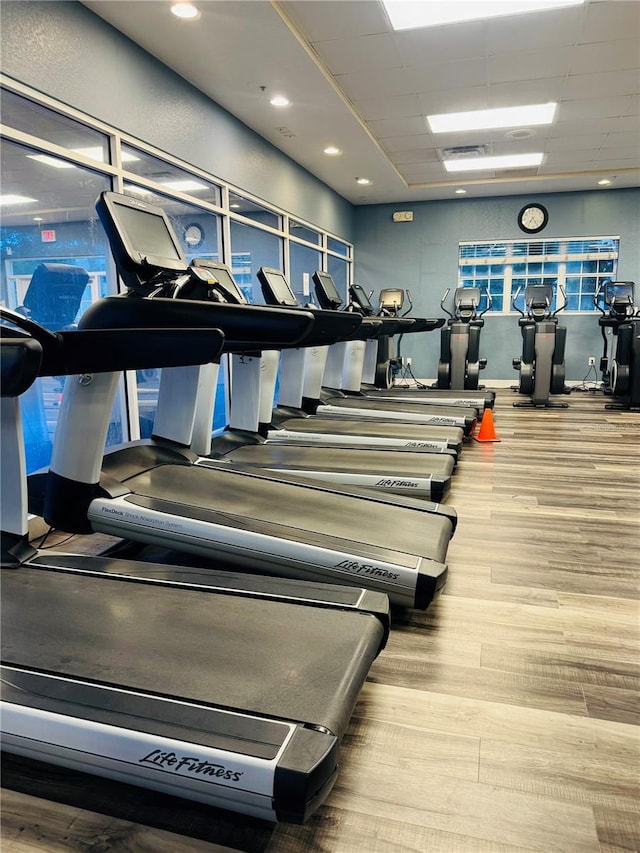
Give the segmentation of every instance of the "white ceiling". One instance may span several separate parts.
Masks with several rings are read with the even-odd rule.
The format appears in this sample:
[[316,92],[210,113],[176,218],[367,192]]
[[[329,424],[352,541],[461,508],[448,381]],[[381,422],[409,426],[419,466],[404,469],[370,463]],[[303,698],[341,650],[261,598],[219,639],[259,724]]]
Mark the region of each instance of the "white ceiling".
[[[169,0],[85,0],[87,6],[356,205],[453,198],[455,188],[464,187],[469,197],[595,189],[600,178],[611,178],[613,187],[640,186],[640,2],[636,0],[587,0],[585,6],[394,33],[378,0],[194,0],[202,13],[198,21],[181,21],[171,14]],[[535,128],[529,138],[512,139],[503,131],[431,135],[425,115],[550,101],[560,103],[553,126]],[[483,144],[493,155],[544,151],[543,165],[535,169],[449,175],[442,164],[442,148]],[[272,107],[268,100],[275,93],[286,93],[292,104],[283,110]],[[330,158],[322,150],[331,143],[344,153]],[[371,178],[371,187],[357,186],[356,176]]]

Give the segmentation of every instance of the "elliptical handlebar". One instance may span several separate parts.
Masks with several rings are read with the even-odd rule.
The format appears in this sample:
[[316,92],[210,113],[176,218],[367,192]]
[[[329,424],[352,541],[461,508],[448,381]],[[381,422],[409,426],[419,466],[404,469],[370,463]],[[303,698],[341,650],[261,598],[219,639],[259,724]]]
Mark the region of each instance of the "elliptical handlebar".
[[450,292],[450,288],[447,288],[440,302],[441,309],[452,319],[454,319],[454,314],[449,311],[445,306],[446,299],[447,299]]
[[599,296],[602,291],[603,287],[603,283],[599,283],[594,294],[593,303],[596,309],[599,310],[602,316],[605,317],[607,316],[607,312],[600,306],[599,301]]
[[[552,317],[555,317],[558,313],[566,308],[567,304],[567,297],[566,292],[562,284],[558,284],[558,289],[562,295],[564,301],[562,306],[556,308],[551,314]],[[557,302],[557,296],[556,299]]]
[[526,316],[524,311],[520,309],[517,305],[517,299],[520,294],[522,288],[519,285],[516,291],[511,300],[512,308],[518,312],[521,316],[523,318]]
[[485,309],[478,314],[478,318],[482,318],[486,312],[487,313],[490,309],[492,304],[492,300],[491,295],[488,288],[486,290],[487,301],[487,305]]
[[400,316],[404,317],[407,316],[412,311],[413,307],[413,303],[410,291],[407,288],[405,291],[409,306],[405,312]]
[[0,305],[0,319],[11,323],[15,326],[28,334],[44,346],[56,346],[60,345],[62,339],[59,334],[51,331],[40,324],[21,313]]

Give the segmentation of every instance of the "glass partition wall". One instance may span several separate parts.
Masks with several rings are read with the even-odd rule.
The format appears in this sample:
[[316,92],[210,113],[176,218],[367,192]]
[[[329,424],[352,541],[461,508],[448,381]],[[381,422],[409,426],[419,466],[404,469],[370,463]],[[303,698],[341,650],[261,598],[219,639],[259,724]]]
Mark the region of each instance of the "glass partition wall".
[[[158,204],[167,212],[188,259],[203,257],[227,262],[249,302],[263,302],[255,272],[263,265],[282,269],[302,303],[310,301],[309,280],[316,268],[330,271],[345,296],[352,276],[353,250],[352,245],[264,200],[254,198],[216,176],[207,173],[17,83],[0,79],[0,113],[2,124],[0,219],[0,298],[3,304],[26,313],[49,328],[72,328],[92,301],[120,290],[105,234],[95,212],[95,200],[107,188]],[[150,435],[156,408],[160,371],[133,371],[123,377],[114,407],[108,438],[109,445]],[[22,401],[29,473],[48,465],[65,379],[56,377],[39,380]],[[43,284],[48,263],[64,264],[73,269],[76,286],[73,297],[54,298],[54,289]],[[225,427],[224,393],[218,393],[213,428]]]

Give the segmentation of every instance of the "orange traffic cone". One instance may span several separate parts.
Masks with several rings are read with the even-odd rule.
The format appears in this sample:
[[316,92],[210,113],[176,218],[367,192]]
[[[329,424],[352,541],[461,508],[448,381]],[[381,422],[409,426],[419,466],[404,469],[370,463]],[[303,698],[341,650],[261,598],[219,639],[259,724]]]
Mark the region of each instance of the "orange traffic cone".
[[474,436],[475,440],[481,442],[497,442],[502,441],[496,435],[491,408],[486,408],[483,415],[479,431],[477,436]]

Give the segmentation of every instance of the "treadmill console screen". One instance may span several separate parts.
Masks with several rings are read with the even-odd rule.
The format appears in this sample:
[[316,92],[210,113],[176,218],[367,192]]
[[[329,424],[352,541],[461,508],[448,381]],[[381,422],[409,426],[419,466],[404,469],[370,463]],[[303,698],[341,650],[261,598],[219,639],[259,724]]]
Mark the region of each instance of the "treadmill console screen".
[[319,303],[322,309],[337,310],[341,306],[343,301],[333,279],[329,273],[319,270],[314,272],[312,277],[315,287],[316,295]]
[[223,263],[207,259],[194,259],[191,266],[203,269],[212,275],[216,283],[222,291],[225,301],[229,301],[238,304],[247,304],[248,300],[234,279],[228,267]]
[[359,285],[356,284],[349,287],[350,293],[353,300],[365,314],[370,316],[375,313],[374,307],[364,289]]
[[291,290],[282,272],[276,269],[261,267],[257,274],[258,280],[260,281],[266,304],[294,307],[299,307],[298,300]]
[[163,212],[156,213],[150,210],[145,210],[116,202],[114,208],[119,226],[127,236],[132,248],[142,259],[150,256],[175,260],[181,259],[181,252],[174,241],[165,221],[165,216]]
[[169,276],[188,271],[188,264],[168,217],[161,208],[138,199],[109,191],[103,191],[96,202],[96,210],[106,232],[119,273],[128,287],[145,292],[146,288],[157,285],[158,276]]

